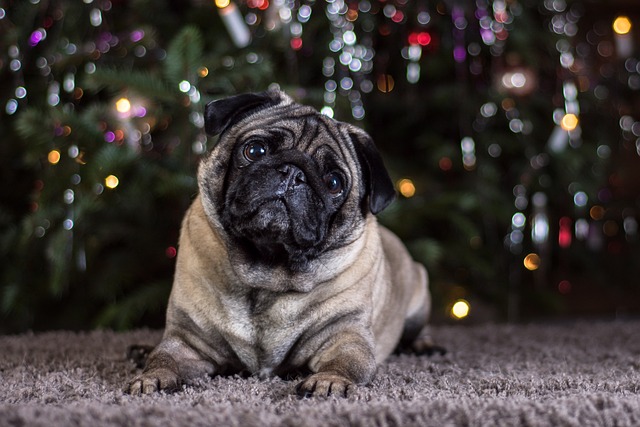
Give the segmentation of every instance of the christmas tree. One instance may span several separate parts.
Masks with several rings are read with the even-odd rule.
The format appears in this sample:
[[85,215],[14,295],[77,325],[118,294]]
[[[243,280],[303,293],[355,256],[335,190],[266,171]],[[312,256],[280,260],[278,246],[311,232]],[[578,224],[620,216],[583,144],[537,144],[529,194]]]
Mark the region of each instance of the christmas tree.
[[234,93],[263,90],[276,83],[303,103],[314,105],[325,114],[363,126],[375,139],[397,184],[400,197],[379,219],[403,238],[416,258],[428,266],[435,300],[434,318],[514,319],[553,314],[605,314],[640,311],[638,226],[640,131],[637,97],[640,81],[632,4],[607,5],[586,1],[376,1],[248,0],[242,1],[53,0],[5,1],[0,8],[0,71],[2,204],[0,210],[1,302],[2,332],[26,329],[161,326],[171,280],[181,217],[197,191],[195,172],[199,158],[215,141],[204,136],[202,112],[207,101]]

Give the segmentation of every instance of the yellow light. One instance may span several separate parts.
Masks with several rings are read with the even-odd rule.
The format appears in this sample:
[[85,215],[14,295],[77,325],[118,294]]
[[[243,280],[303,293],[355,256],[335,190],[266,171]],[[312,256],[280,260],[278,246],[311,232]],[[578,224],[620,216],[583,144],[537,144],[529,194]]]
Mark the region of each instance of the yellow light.
[[228,7],[230,4],[230,0],[214,0],[217,7],[221,9]]
[[209,72],[208,68],[203,66],[204,67],[200,67],[198,71],[199,76],[204,78],[204,77],[208,76]]
[[578,125],[579,121],[577,116],[575,114],[569,113],[565,114],[561,121],[561,126],[563,130],[567,131],[571,131],[575,130]]
[[116,176],[112,175],[110,175],[105,178],[105,184],[108,188],[112,189],[116,188],[119,184],[119,180]]
[[451,309],[451,316],[457,319],[461,319],[468,316],[470,311],[470,307],[469,303],[465,300],[461,299],[461,300],[456,301],[453,305]]
[[49,152],[47,157],[49,162],[54,165],[58,163],[60,161],[61,155],[59,151],[57,150],[53,150]]
[[387,74],[382,74],[378,77],[377,84],[378,90],[383,93],[387,93],[391,92],[394,88],[395,83],[393,78],[391,75]]
[[625,35],[629,33],[631,29],[632,25],[630,19],[625,16],[618,16],[614,21],[612,26],[615,33],[621,35]]
[[537,270],[540,266],[541,262],[540,256],[534,253],[529,253],[524,259],[523,263],[526,269],[533,271]]
[[592,219],[597,220],[599,220],[603,219],[606,213],[606,209],[600,205],[596,205],[591,208],[589,212]]
[[402,179],[397,182],[397,187],[399,191],[404,197],[409,198],[414,196],[416,191],[415,185],[413,183],[410,179]]
[[126,98],[120,98],[116,103],[116,109],[119,113],[123,113],[124,114],[129,113],[131,109],[131,105],[130,101]]

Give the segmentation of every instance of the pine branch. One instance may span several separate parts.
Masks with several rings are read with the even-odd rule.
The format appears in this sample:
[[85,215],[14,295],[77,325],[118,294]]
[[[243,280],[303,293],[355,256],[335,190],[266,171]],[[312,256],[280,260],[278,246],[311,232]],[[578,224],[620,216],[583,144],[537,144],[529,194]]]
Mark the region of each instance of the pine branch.
[[190,77],[195,76],[197,68],[202,64],[203,42],[201,32],[195,27],[191,26],[187,26],[172,40],[167,51],[167,57],[165,63],[165,77],[171,82],[176,84],[185,79],[194,80]]
[[104,143],[95,153],[92,158],[87,158],[87,174],[97,181],[102,181],[106,175],[116,173],[124,169],[138,158],[137,153],[133,150],[126,146],[120,146]]
[[70,231],[60,228],[49,238],[49,242],[47,250],[47,257],[50,267],[49,290],[52,295],[60,296],[67,288],[69,284],[69,279],[71,264],[70,260],[71,254],[71,240],[74,238]]
[[99,91],[106,88],[115,91],[130,89],[143,96],[159,101],[172,103],[175,102],[178,92],[169,88],[159,76],[147,71],[133,71],[108,68],[101,68],[96,70],[93,74],[86,76],[82,84],[88,89]]
[[123,330],[131,328],[147,312],[152,311],[163,310],[169,291],[169,282],[159,282],[149,283],[144,287],[133,292],[128,293],[125,297],[109,305],[99,313],[95,321],[95,327],[108,327]]
[[23,139],[33,145],[42,145],[51,141],[53,137],[53,121],[48,112],[40,109],[27,109],[18,116],[15,122],[15,129],[18,135]]

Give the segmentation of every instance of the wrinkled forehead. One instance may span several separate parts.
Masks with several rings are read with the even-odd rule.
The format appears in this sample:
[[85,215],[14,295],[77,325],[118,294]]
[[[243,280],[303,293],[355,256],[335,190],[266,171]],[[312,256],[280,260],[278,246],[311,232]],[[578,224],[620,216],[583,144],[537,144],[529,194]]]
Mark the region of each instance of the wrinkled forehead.
[[310,107],[294,104],[282,107],[276,106],[261,111],[244,119],[236,125],[233,134],[229,135],[237,144],[253,139],[259,139],[274,143],[283,148],[291,148],[295,146],[299,151],[314,152],[318,147],[331,141],[341,143],[346,139],[341,131],[341,124]]

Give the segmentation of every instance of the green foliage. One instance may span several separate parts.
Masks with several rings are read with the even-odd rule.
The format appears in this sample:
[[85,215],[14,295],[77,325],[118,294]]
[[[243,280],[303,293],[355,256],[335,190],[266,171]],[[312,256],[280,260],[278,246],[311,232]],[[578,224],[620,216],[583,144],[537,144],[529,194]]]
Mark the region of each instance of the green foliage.
[[[195,175],[199,157],[209,144],[201,125],[204,106],[213,96],[263,90],[274,80],[296,97],[319,108],[324,104],[326,76],[321,73],[332,35],[322,1],[314,3],[312,19],[303,25],[303,48],[295,53],[289,47],[289,33],[256,26],[251,47],[236,49],[211,2],[179,2],[172,0],[129,0],[102,12],[102,25],[91,25],[89,17],[97,2],[52,0],[45,2],[10,1],[0,27],[0,100],[16,99],[16,85],[28,89],[15,114],[3,114],[0,121],[0,183],[0,232],[0,333],[32,329],[161,326],[173,271],[180,221],[197,190]],[[380,221],[400,235],[416,258],[428,266],[437,315],[455,298],[481,298],[492,307],[495,319],[506,313],[514,291],[524,298],[532,312],[547,313],[563,308],[553,282],[565,278],[595,284],[610,293],[637,288],[638,263],[579,241],[560,251],[552,241],[545,259],[554,268],[534,273],[522,270],[522,256],[537,249],[527,236],[520,248],[504,245],[511,230],[515,186],[523,186],[528,201],[538,191],[545,193],[552,237],[560,217],[587,217],[573,205],[572,193],[579,189],[597,202],[600,191],[623,179],[629,186],[614,185],[610,213],[619,219],[638,199],[634,183],[635,135],[619,143],[619,116],[629,105],[613,105],[591,94],[593,85],[607,88],[612,97],[634,103],[633,93],[620,89],[621,76],[606,77],[596,70],[589,89],[580,88],[581,143],[562,152],[551,152],[546,144],[554,127],[553,110],[564,108],[561,83],[574,72],[558,68],[557,34],[546,30],[550,18],[538,1],[505,2],[516,10],[506,43],[500,49],[483,44],[474,18],[465,23],[465,44],[479,47],[463,65],[454,61],[455,28],[449,10],[454,3],[430,1],[397,3],[409,18],[425,5],[432,14],[428,27],[434,41],[422,51],[420,82],[406,82],[407,61],[402,55],[412,23],[393,24],[383,13],[361,13],[355,25],[358,38],[376,51],[373,74],[354,77],[356,87],[366,77],[374,83],[382,73],[395,77],[394,91],[361,93],[367,113],[364,121],[355,123],[367,129],[382,152],[393,179],[410,178],[416,186],[415,197],[402,198],[380,215]],[[505,92],[497,83],[500,72],[515,66],[528,68],[538,81],[535,90],[523,95]],[[470,168],[463,167],[460,139],[471,136],[475,142],[476,164]],[[335,109],[337,119],[349,121],[349,99],[339,88]],[[610,147],[612,160],[625,161],[626,168],[616,171],[596,153],[599,145]],[[28,45],[29,36],[47,20],[47,37],[35,46]],[[9,50],[17,45],[20,70],[9,71]],[[528,132],[513,132],[509,126],[514,118],[528,124]],[[531,236],[532,203],[521,209],[529,220],[523,234]],[[474,2],[456,2],[469,18],[475,15]],[[126,97],[134,110],[117,112],[115,102]],[[626,255],[638,253],[637,241],[622,242]],[[483,105],[492,103],[497,111],[488,118],[478,113]],[[336,56],[336,82],[349,73]],[[104,179],[112,174],[120,180],[116,187],[108,188]],[[57,152],[61,158],[52,164],[48,156]],[[500,146],[500,155],[490,154],[491,146]],[[582,68],[592,58],[580,57]],[[586,72],[574,80],[591,79]],[[360,32],[367,25],[375,31]]]
[[[0,256],[4,265],[0,272],[0,333],[32,329],[109,327],[123,330],[142,323],[161,327],[173,273],[174,256],[182,216],[197,191],[195,175],[199,154],[207,145],[201,118],[209,89],[224,93],[239,90],[234,84],[245,85],[244,90],[264,89],[272,66],[264,59],[259,67],[250,67],[243,52],[226,51],[224,27],[204,28],[198,20],[177,26],[147,13],[132,26],[127,10],[110,12],[116,26],[110,30],[123,40],[105,52],[81,50],[70,56],[64,48],[71,41],[83,42],[91,34],[88,16],[90,5],[55,1],[47,5],[22,2],[6,10],[17,30],[0,41],[3,52],[12,43],[24,49],[35,15],[54,12],[63,5],[64,19],[49,30],[48,38],[38,46],[41,55],[56,55],[60,59],[51,65],[50,76],[36,72],[37,56],[22,64],[29,98],[6,123],[0,123],[7,138],[16,141],[11,148],[3,146],[13,163],[3,159],[4,171],[12,180],[20,176],[20,167],[24,167],[25,184],[9,194],[21,201],[0,208]],[[60,92],[60,102],[48,103],[49,80],[64,81],[71,74],[76,82],[73,90]],[[131,111],[117,112],[114,104],[122,97],[130,100]],[[197,96],[178,90],[183,80],[199,90]],[[1,93],[14,92],[13,79],[2,79]],[[239,66],[232,71],[221,64],[222,53]],[[144,39],[133,41],[128,37],[133,28],[144,31]],[[111,175],[118,177],[118,185],[110,189],[104,179]],[[202,66],[214,70],[204,79],[197,73]],[[153,2],[154,10],[167,10],[166,2]],[[51,164],[48,155],[59,152],[60,160]],[[143,8],[143,2],[135,2],[132,9]],[[209,6],[204,12],[217,19]]]
[[201,60],[203,52],[203,42],[201,33],[196,27],[187,26],[173,39],[168,48],[165,64],[165,74],[167,79],[173,83],[178,83],[186,78],[184,76],[192,77],[196,75],[197,68],[201,65]]
[[163,79],[157,73],[150,70],[127,70],[111,68],[99,68],[93,73],[84,77],[83,84],[84,87],[95,92],[105,89],[113,91],[125,91],[133,88],[138,95],[166,103],[171,103],[177,101],[177,84],[175,90],[171,90]]

